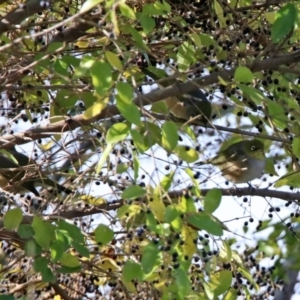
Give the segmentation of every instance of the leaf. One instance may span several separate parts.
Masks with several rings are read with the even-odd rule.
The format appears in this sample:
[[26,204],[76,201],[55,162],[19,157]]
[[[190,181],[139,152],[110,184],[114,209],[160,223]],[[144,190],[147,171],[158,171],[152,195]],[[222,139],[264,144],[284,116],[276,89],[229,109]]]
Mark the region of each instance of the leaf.
[[120,82],[116,85],[117,91],[116,99],[117,101],[117,106],[120,112],[124,117],[127,120],[131,123],[138,125],[138,126],[141,125],[141,116],[140,111],[136,105],[132,102],[133,96],[133,91],[132,87],[128,84],[126,83]]
[[144,4],[143,7],[142,13],[146,15],[164,15],[170,12],[170,6],[164,1],[155,1],[154,3],[148,4]]
[[42,275],[42,281],[45,282],[52,282],[52,283],[56,282],[56,277],[48,266],[48,260],[44,257],[39,257],[34,260],[33,267],[36,272],[40,272]]
[[188,163],[192,163],[198,160],[199,156],[197,151],[195,149],[188,147],[190,146],[178,145],[174,150],[174,151],[180,158]]
[[72,245],[78,253],[84,257],[90,258],[88,257],[90,257],[90,253],[88,248],[82,244],[76,243],[78,242],[73,242]]
[[123,16],[127,17],[128,19],[135,20],[136,18],[135,12],[133,11],[131,7],[124,3],[120,2],[119,5],[120,10]]
[[231,285],[232,281],[232,272],[227,270],[222,270],[210,276],[210,280],[208,283],[208,284],[216,297],[226,292]]
[[35,257],[41,254],[42,252],[42,248],[37,244],[35,240],[31,239],[33,240],[30,240],[26,243],[24,248],[25,250],[25,254],[30,257]]
[[23,213],[21,209],[19,208],[15,208],[13,209],[9,209],[11,210],[7,211],[3,218],[4,226],[6,229],[11,230],[15,229],[19,226],[22,221],[23,217]]
[[13,295],[0,295],[0,300],[16,300]]
[[137,150],[141,153],[143,153],[150,148],[149,143],[148,145],[145,141],[145,139],[140,133],[140,132],[134,129],[132,129],[130,133],[133,140],[134,144],[137,148]]
[[186,297],[190,294],[191,290],[191,283],[189,277],[188,272],[186,271],[181,267],[179,268],[174,270],[174,276],[177,283],[177,288],[179,299],[186,299]]
[[95,118],[97,116],[104,110],[108,103],[108,97],[104,97],[106,98],[100,99],[95,102],[87,109],[86,109],[82,115],[83,117],[83,119],[87,120]]
[[236,300],[238,297],[238,290],[233,288],[230,288],[226,294],[225,295],[223,299],[224,300]]
[[255,104],[259,105],[264,101],[265,97],[261,92],[256,89],[252,87],[241,84],[238,84],[238,87],[248,96],[255,102]]
[[88,0],[84,2],[80,10],[80,13],[84,13],[88,11],[94,7],[95,6],[104,1],[105,0]]
[[290,3],[288,3],[278,10],[276,14],[276,19],[271,29],[271,38],[274,43],[277,43],[287,36],[288,33],[293,29],[296,24],[297,18],[297,9],[294,4]]
[[208,213],[213,213],[219,206],[221,202],[222,196],[222,192],[219,190],[221,189],[213,188],[215,189],[211,189],[206,195],[204,201],[204,211]]
[[296,137],[293,139],[292,148],[293,153],[296,157],[300,158],[300,138]]
[[244,66],[239,66],[235,71],[234,78],[236,81],[241,82],[247,83],[252,81],[254,78],[254,76],[250,69]]
[[80,266],[80,262],[79,262],[78,258],[73,255],[69,253],[64,252],[60,259],[59,260],[60,263],[64,266],[71,268],[79,267]]
[[280,178],[275,182],[274,187],[279,187],[284,186],[286,185],[291,186],[295,188],[300,187],[300,171],[293,171],[286,174]]
[[51,259],[53,262],[57,262],[62,256],[65,250],[64,243],[58,240],[57,240],[53,242],[50,247],[50,251]]
[[191,225],[199,229],[204,230],[213,235],[217,236],[221,236],[223,235],[223,231],[222,226],[213,219],[210,215],[203,212],[199,213],[195,213],[191,214],[187,217],[187,222]]
[[128,282],[135,279],[142,280],[143,276],[143,274],[142,269],[140,264],[132,261],[133,260],[127,260],[124,265],[122,271],[122,281],[126,281]]
[[34,232],[32,226],[28,224],[20,224],[18,228],[18,234],[22,239],[26,239],[31,238],[34,234]]
[[175,123],[171,121],[167,121],[163,124],[162,129],[162,145],[167,151],[171,151],[177,146],[178,140],[178,129]]
[[122,196],[123,199],[134,199],[142,197],[146,194],[146,190],[141,187],[137,185],[133,185],[131,186],[130,186],[123,191]]
[[156,219],[161,222],[164,220],[165,206],[163,202],[161,197],[159,196],[154,196],[149,199],[149,206]]
[[128,125],[129,124],[123,123],[115,123],[117,124],[113,124],[109,129],[107,133],[106,140],[107,143],[114,144],[119,142],[125,139],[128,134],[130,129]]
[[109,243],[114,237],[114,232],[107,226],[103,224],[100,224],[95,230],[95,239],[98,244],[105,245]]
[[98,61],[94,62],[90,69],[90,71],[92,78],[93,85],[97,94],[100,96],[106,96],[106,94],[111,87],[112,83],[112,71],[111,66],[107,62],[101,61]]
[[268,100],[267,109],[268,113],[271,118],[272,122],[278,129],[283,130],[287,125],[288,119],[285,113],[285,111],[281,104],[275,102],[270,100],[269,102]]
[[116,54],[110,51],[106,51],[105,54],[105,56],[107,60],[110,64],[110,65],[116,69],[121,72],[123,71],[123,67],[122,63],[119,58]]
[[83,243],[84,241],[84,237],[80,229],[75,225],[62,220],[61,220],[57,222],[57,224],[58,228],[66,230],[71,238],[75,241],[79,243]]
[[159,251],[157,246],[150,242],[149,242],[147,246],[143,250],[141,262],[143,271],[146,274],[150,274],[156,270],[159,266],[161,263],[162,259],[160,251]]
[[37,243],[44,249],[48,250],[52,241],[55,239],[54,226],[51,224],[44,221],[38,217],[34,216],[32,224],[32,227],[34,231],[34,237]]
[[138,18],[140,22],[144,32],[147,34],[151,32],[152,32],[155,27],[155,20],[151,17],[147,15],[140,13],[138,13]]
[[137,155],[134,155],[133,160],[133,164],[134,176],[134,180],[136,181],[139,175],[140,163],[140,162],[136,156]]

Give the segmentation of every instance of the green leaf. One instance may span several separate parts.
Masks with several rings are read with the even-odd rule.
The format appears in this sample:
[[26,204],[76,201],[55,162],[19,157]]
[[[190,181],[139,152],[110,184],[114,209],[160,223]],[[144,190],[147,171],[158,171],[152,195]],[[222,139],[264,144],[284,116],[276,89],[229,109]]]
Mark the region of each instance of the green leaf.
[[26,239],[31,238],[34,234],[34,232],[32,226],[28,224],[20,224],[18,228],[18,234],[22,239]]
[[145,32],[145,34],[152,32],[155,27],[156,24],[154,19],[151,17],[147,15],[140,13],[138,13],[138,18],[140,22],[144,32]]
[[145,248],[144,248],[142,256],[142,260],[141,260],[143,272],[150,275],[153,272],[160,266],[162,259],[160,251],[159,251],[157,246],[150,242],[149,243]]
[[250,83],[251,83],[254,78],[254,76],[250,69],[244,66],[238,66],[236,70],[234,75],[234,79],[239,82]]
[[105,54],[105,56],[107,60],[110,64],[110,65],[116,69],[121,72],[123,71],[123,67],[122,63],[119,58],[116,54],[110,51],[106,51]]
[[32,223],[32,227],[34,231],[35,235],[34,236],[37,243],[44,249],[49,249],[51,243],[55,238],[54,226],[51,224],[44,221],[35,215]]
[[180,215],[178,211],[175,207],[171,206],[167,206],[165,210],[164,218],[165,222],[169,224],[176,219]]
[[142,197],[146,194],[146,190],[141,187],[137,185],[134,185],[130,186],[123,191],[122,196],[123,199],[135,199],[141,197]]
[[175,172],[170,172],[172,173],[165,175],[167,176],[164,176],[160,183],[158,189],[160,194],[162,188],[163,191],[168,191],[170,188],[173,182],[174,178]]
[[192,163],[198,160],[199,156],[197,151],[195,149],[188,147],[190,146],[178,145],[174,150],[174,151],[180,158],[188,163]]
[[134,144],[139,152],[142,153],[143,153],[151,147],[153,145],[149,145],[145,140],[145,138],[144,136],[140,134],[140,132],[135,129],[132,129],[130,133],[133,140]]
[[114,237],[114,232],[107,226],[103,224],[100,224],[95,230],[95,238],[96,242],[102,245],[108,244]]
[[74,268],[80,266],[80,262],[79,262],[78,258],[69,253],[64,252],[62,256],[59,260],[61,264],[65,266],[70,268]]
[[16,300],[13,295],[0,295],[0,300]]
[[119,142],[125,139],[128,134],[130,129],[128,125],[129,124],[123,123],[115,123],[117,124],[113,124],[109,129],[107,133],[106,140],[107,143],[114,144]]
[[122,2],[120,2],[118,7],[119,7],[121,12],[123,16],[127,17],[128,19],[135,20],[136,18],[135,12],[133,11],[131,7],[126,4]]
[[279,187],[287,185],[296,188],[300,187],[300,171],[293,171],[286,174],[280,178],[275,182],[274,187]]
[[199,229],[204,230],[213,235],[218,236],[222,236],[223,234],[223,230],[220,224],[215,221],[210,215],[203,212],[199,213],[194,213],[189,215],[187,219],[187,222],[191,225]]
[[176,280],[177,284],[178,292],[179,299],[186,299],[186,297],[190,294],[191,288],[191,283],[189,277],[188,272],[186,271],[181,267],[179,268],[174,270],[174,276]]
[[44,257],[39,257],[34,260],[33,267],[36,272],[40,272],[42,275],[42,281],[45,282],[52,282],[52,283],[56,282],[56,278],[51,270],[48,266],[48,260]]
[[72,245],[78,253],[84,257],[87,257],[87,259],[90,255],[90,253],[87,247],[83,245],[76,242],[73,242]]
[[215,189],[211,189],[206,195],[204,201],[204,211],[208,213],[213,213],[219,206],[221,202],[222,197],[222,193],[220,189],[214,188]]
[[223,299],[224,300],[236,300],[238,297],[238,290],[233,288],[230,288],[226,294],[225,295]]
[[80,13],[84,13],[88,11],[94,7],[95,6],[104,1],[105,0],[88,0],[84,2],[80,10]]
[[288,33],[295,27],[297,19],[297,9],[294,4],[290,3],[288,3],[278,10],[276,14],[276,19],[271,29],[271,38],[274,43],[277,43],[287,36]]
[[122,281],[126,281],[128,282],[134,279],[136,279],[140,280],[143,278],[143,274],[142,269],[140,264],[132,261],[131,260],[127,260],[124,265],[122,271]]
[[238,87],[248,96],[255,102],[255,104],[259,105],[264,101],[265,97],[260,91],[252,87],[241,84],[238,84]]
[[129,31],[131,34],[133,39],[136,44],[136,46],[142,50],[151,51],[145,42],[141,33],[137,31],[137,30],[130,26]]
[[265,173],[275,175],[273,176],[278,176],[278,175],[275,169],[274,160],[273,158],[267,158],[266,162],[266,166],[264,171]]
[[178,140],[178,129],[175,123],[171,121],[167,121],[163,124],[162,129],[162,145],[167,151],[171,151],[177,146]]
[[296,157],[300,158],[300,138],[296,137],[293,139],[292,148],[293,153]]
[[61,229],[66,230],[71,238],[75,241],[79,243],[84,243],[84,237],[80,229],[76,225],[68,223],[68,222],[61,220],[57,222],[57,225],[60,230]]
[[42,252],[42,248],[37,244],[35,240],[29,240],[25,245],[24,250],[25,248],[25,254],[30,257],[36,257],[36,256],[41,254]]
[[62,256],[65,250],[65,244],[58,240],[57,240],[53,242],[50,247],[50,251],[51,259],[53,262],[57,262]]
[[223,270],[211,275],[210,280],[208,283],[215,296],[218,296],[226,292],[231,285],[232,281],[232,272],[227,270]]
[[117,102],[117,107],[126,120],[127,120],[131,123],[138,125],[138,126],[141,125],[141,115],[139,110],[137,106],[132,102],[133,97],[133,90],[131,86],[127,83],[120,82],[116,84],[117,92],[116,98]]
[[77,273],[79,273],[80,272],[82,268],[80,264],[79,266],[75,267],[70,267],[64,266],[58,269],[57,272],[57,273],[61,274],[60,273],[64,274]]
[[133,160],[134,177],[135,182],[136,181],[139,175],[140,162],[139,161],[137,157],[135,156],[137,155],[134,155]]
[[268,100],[267,108],[268,114],[272,121],[272,125],[273,123],[278,129],[283,130],[287,125],[288,119],[285,113],[285,111],[281,104],[275,102],[270,100],[269,102]]
[[116,168],[116,172],[117,174],[121,174],[127,171],[129,167],[126,163],[118,163]]
[[164,15],[170,12],[171,8],[170,7],[165,1],[155,1],[154,3],[148,4],[144,4],[143,7],[142,13],[146,15]]
[[19,208],[15,208],[13,209],[9,209],[11,210],[7,211],[3,218],[4,226],[6,229],[11,230],[16,229],[20,224],[23,218],[23,213],[21,209]]
[[111,87],[112,83],[112,71],[111,66],[107,62],[101,61],[97,61],[96,60],[90,69],[90,73],[91,73],[93,85],[97,94],[101,96],[105,96],[108,91]]

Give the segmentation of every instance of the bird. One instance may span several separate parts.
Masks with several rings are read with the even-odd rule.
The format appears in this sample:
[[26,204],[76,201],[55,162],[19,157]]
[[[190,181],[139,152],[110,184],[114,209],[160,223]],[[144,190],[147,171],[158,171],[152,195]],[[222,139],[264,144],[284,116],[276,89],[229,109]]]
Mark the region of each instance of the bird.
[[[186,121],[198,117],[197,120],[205,124],[210,120],[212,112],[212,107],[211,103],[200,89],[195,90],[185,94],[172,97],[168,97],[168,98],[164,100],[167,106],[170,110],[171,115],[179,119]],[[147,68],[143,68],[142,70],[144,74],[150,77],[154,80],[159,80],[160,78],[153,72]],[[165,81],[159,84],[164,87],[166,87],[179,81],[172,79],[171,78],[169,81]]]
[[198,162],[194,164],[197,165],[211,164],[219,168],[226,179],[234,183],[248,183],[256,178],[260,177],[264,170],[266,165],[266,159],[264,151],[264,144],[259,140],[256,139],[252,140],[245,140],[235,143],[231,145],[227,148],[221,151],[213,158],[205,162]]
[[13,147],[5,151],[1,150],[0,155],[0,187],[4,189],[13,190],[12,186],[15,186],[15,192],[19,193],[23,193],[27,191],[32,192],[34,195],[39,197],[40,195],[38,191],[35,187],[35,185],[42,186],[49,186],[60,191],[64,192],[68,194],[72,193],[71,190],[46,177],[41,177],[41,174],[39,173],[34,174],[34,176],[29,176],[27,181],[25,177],[26,173],[25,167],[31,166],[32,163],[29,157],[17,151]]

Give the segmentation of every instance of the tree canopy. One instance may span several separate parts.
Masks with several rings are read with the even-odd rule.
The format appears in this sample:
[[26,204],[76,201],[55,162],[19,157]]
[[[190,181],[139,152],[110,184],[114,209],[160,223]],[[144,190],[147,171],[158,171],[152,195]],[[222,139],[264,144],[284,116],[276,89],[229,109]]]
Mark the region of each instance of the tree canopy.
[[[188,1],[159,0],[131,1],[118,0],[55,1],[45,0],[11,1],[0,0],[0,90],[1,131],[0,148],[0,174],[10,174],[10,180],[1,183],[0,205],[0,300],[27,299],[195,299],[199,300],[270,299],[291,299],[296,285],[299,268],[299,222],[300,92],[299,3],[295,1],[200,0]],[[248,184],[236,185],[223,177],[219,168],[211,165],[209,159],[236,142],[255,138],[263,143],[267,160],[263,175]],[[198,119],[195,112],[187,120],[179,113],[191,101],[186,97],[200,90],[212,105],[211,117]],[[14,150],[27,155],[23,164],[14,154]],[[172,105],[179,100],[180,105],[178,114],[173,112]],[[5,166],[3,156],[12,162]],[[36,191],[31,182],[40,183]],[[28,188],[20,193],[19,186]]]

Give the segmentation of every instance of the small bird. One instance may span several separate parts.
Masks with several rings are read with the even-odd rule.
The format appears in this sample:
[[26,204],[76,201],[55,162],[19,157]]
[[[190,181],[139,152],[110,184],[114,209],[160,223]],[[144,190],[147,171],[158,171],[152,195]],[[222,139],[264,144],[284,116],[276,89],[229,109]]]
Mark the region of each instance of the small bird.
[[[25,167],[29,166],[32,164],[29,157],[17,151],[13,148],[7,150],[0,153],[0,187],[6,190],[6,189],[11,190],[18,193],[22,193],[27,191],[31,192],[37,196],[39,196],[39,193],[35,187],[35,185],[42,186],[49,186],[60,191],[68,193],[68,194],[73,192],[67,188],[66,188],[50,179],[46,177],[41,177],[41,174],[38,173],[33,176],[29,176],[27,181],[25,177],[26,173]],[[16,187],[14,191],[12,185]],[[7,152],[7,155],[4,153]]]
[[[211,103],[200,89],[192,91],[186,94],[180,95],[173,97],[169,97],[164,100],[166,104],[170,110],[170,113],[175,117],[187,121],[198,116],[200,121],[205,124],[211,119],[212,107]],[[146,68],[143,68],[142,71],[148,76],[155,80],[161,79],[153,72]],[[176,80],[172,79],[159,84],[162,86],[166,87],[177,82]]]
[[211,159],[206,162],[199,162],[195,164],[198,165],[211,164],[218,167],[221,171],[225,178],[232,182],[237,183],[246,183],[251,181],[256,178],[260,177],[263,172],[266,165],[266,158],[264,152],[264,144],[260,141],[255,139],[253,140],[247,140],[238,142],[231,145],[224,150],[219,152],[215,157]]

